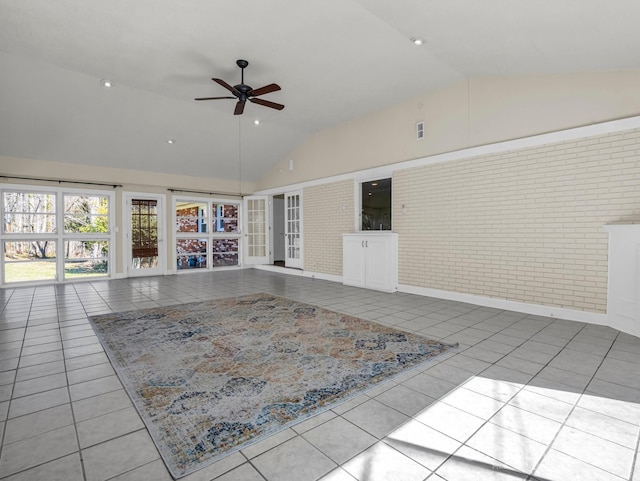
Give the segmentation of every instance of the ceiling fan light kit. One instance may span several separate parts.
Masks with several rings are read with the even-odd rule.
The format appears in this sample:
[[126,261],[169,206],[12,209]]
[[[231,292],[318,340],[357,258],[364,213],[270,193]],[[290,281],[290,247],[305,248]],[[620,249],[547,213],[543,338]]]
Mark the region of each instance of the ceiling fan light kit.
[[244,112],[244,108],[247,101],[274,109],[278,110],[282,110],[285,106],[281,104],[258,98],[255,98],[276,91],[281,90],[280,86],[274,83],[255,89],[244,83],[244,70],[250,63],[243,59],[239,59],[236,63],[241,70],[241,83],[233,86],[221,79],[216,78],[212,78],[212,80],[231,92],[234,96],[195,98],[196,101],[207,100],[230,99],[237,99],[238,101],[235,106],[234,115],[240,115]]

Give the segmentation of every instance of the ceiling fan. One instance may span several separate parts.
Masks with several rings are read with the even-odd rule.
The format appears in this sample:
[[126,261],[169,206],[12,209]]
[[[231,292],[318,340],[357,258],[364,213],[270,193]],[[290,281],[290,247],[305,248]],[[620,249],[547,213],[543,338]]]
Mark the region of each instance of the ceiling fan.
[[249,64],[247,60],[239,59],[236,63],[241,69],[241,83],[234,86],[230,85],[222,79],[212,78],[212,80],[230,91],[235,96],[195,98],[196,101],[206,100],[227,99],[238,99],[233,115],[241,115],[244,110],[245,104],[247,100],[253,103],[278,110],[282,110],[285,106],[281,104],[261,99],[256,97],[276,91],[281,90],[280,86],[274,83],[265,86],[257,89],[254,89],[248,85],[244,84],[244,70]]

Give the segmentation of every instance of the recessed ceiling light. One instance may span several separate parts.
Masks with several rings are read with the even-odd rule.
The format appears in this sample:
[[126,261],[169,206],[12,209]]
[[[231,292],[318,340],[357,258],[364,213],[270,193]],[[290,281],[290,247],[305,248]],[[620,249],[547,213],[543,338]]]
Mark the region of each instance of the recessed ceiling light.
[[260,123],[260,120],[256,119],[255,121],[254,119],[254,124],[257,125],[261,124]]
[[412,38],[411,39],[412,43],[414,43],[414,45],[418,45],[416,46],[422,45],[425,43],[423,39],[422,38],[414,37]]
[[100,82],[102,86],[106,88],[110,88],[114,86],[114,83],[111,81],[107,79],[102,79]]
[[168,139],[166,142],[169,144],[174,144],[175,142],[175,140],[173,139]]

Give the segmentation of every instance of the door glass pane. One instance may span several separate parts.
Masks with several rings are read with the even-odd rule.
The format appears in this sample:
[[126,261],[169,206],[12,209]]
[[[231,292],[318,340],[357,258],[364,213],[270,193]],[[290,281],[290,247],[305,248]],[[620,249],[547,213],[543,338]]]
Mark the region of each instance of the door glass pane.
[[131,212],[131,222],[132,268],[137,269],[157,268],[158,264],[158,212],[156,200],[142,199],[132,199]]
[[56,245],[55,241],[45,240],[39,240],[35,241],[4,242],[5,266],[5,283],[17,282],[55,280],[57,279],[56,270]]

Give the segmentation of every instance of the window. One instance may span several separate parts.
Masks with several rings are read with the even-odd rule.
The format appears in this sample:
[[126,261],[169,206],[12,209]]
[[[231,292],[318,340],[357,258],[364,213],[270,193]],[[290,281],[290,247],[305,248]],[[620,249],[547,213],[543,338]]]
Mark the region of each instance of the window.
[[176,266],[177,270],[211,269],[216,267],[239,266],[239,246],[240,242],[239,225],[239,203],[182,199],[177,199],[175,203],[176,221]]
[[54,281],[57,279],[56,264],[56,242],[52,240],[48,240],[41,239],[31,241],[3,242],[4,254],[4,282],[8,283],[38,281]]
[[197,202],[192,203],[186,202],[181,202],[176,205],[176,212],[177,232],[207,232],[207,219],[208,207],[207,203]]
[[238,265],[239,261],[238,257],[239,251],[238,247],[239,243],[239,238],[232,238],[230,239],[214,239],[213,246],[213,266],[229,266]]
[[178,239],[176,248],[177,254],[177,267],[179,270],[186,269],[207,268],[207,251],[208,239]]
[[217,232],[238,232],[238,214],[239,204],[213,204],[212,207],[216,233]]
[[391,178],[387,178],[361,183],[361,225],[360,229],[363,231],[382,230],[392,230],[392,212],[391,203],[392,185]]
[[107,196],[82,194],[80,195],[64,194],[64,227],[65,233],[105,233],[109,231],[108,210],[109,212],[109,200]]
[[109,234],[109,197],[104,195],[88,194],[64,194],[64,268],[65,278],[75,279],[108,274],[109,252],[109,240],[102,237]]
[[52,233],[56,232],[56,193],[8,191],[3,192],[4,212],[4,233]]
[[4,254],[2,261],[3,284],[24,282],[76,280],[110,275],[109,264],[110,253],[108,248],[112,245],[111,218],[112,193],[94,192],[17,186],[2,189],[2,205],[3,227],[1,235]]

